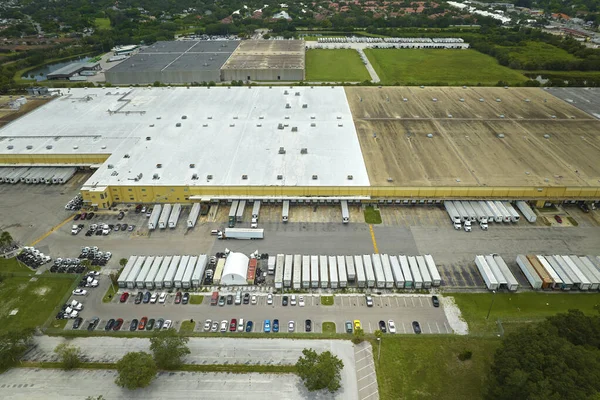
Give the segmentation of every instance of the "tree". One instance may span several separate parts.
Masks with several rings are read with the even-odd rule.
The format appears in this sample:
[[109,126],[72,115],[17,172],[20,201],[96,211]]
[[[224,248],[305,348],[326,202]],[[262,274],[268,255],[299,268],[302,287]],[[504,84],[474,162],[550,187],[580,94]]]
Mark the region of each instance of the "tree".
[[73,346],[66,343],[62,343],[57,346],[54,351],[59,357],[61,361],[63,370],[70,370],[78,367],[81,361],[81,351],[79,347]]
[[147,387],[155,377],[157,372],[157,367],[155,362],[150,354],[145,352],[128,352],[122,359],[117,362],[117,370],[119,375],[115,381],[115,383],[119,386],[132,390],[139,388]]
[[303,355],[298,360],[296,364],[296,369],[298,374],[309,391],[315,391],[325,389],[332,393],[338,390],[341,386],[341,371],[345,365],[339,358],[328,351],[318,354],[312,349],[305,349],[302,351]]
[[25,329],[27,330],[14,331],[10,331],[0,336],[0,371],[3,371],[17,363],[30,344],[33,334],[33,329]]
[[13,243],[13,239],[11,235],[8,231],[3,231],[1,235],[0,236],[0,246],[8,246]]
[[361,343],[364,339],[364,332],[362,328],[357,328],[354,330],[352,342],[356,344]]
[[180,335],[173,329],[171,329],[158,331],[150,340],[150,349],[153,353],[155,362],[160,368],[170,370],[175,369],[182,364],[182,357],[191,353],[187,345],[189,338]]
[[122,267],[126,266],[126,265],[128,261],[126,258],[121,258],[119,261],[119,265]]

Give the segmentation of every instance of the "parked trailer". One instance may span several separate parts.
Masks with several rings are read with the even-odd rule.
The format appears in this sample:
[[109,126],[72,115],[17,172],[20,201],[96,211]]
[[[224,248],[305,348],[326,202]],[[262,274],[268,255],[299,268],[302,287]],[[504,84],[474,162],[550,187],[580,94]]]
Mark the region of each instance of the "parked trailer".
[[471,205],[469,201],[461,201],[461,204],[467,213],[468,216],[471,221],[477,221],[478,219],[477,213],[475,211]]
[[339,287],[342,288],[346,288],[348,283],[346,265],[346,261],[345,263],[346,258],[343,256],[337,256],[337,267],[338,271]]
[[458,223],[460,224],[462,220],[460,215],[456,209],[453,202],[451,201],[444,201],[444,206],[450,218],[453,223]]
[[493,258],[497,266],[500,270],[507,282],[506,286],[509,291],[516,291],[520,285],[501,256],[497,255],[494,255]]
[[512,221],[512,217],[501,201],[494,201],[493,203],[500,212],[502,216],[503,220],[503,222],[510,222]]
[[502,289],[507,288],[508,284],[508,283],[494,259],[492,255],[485,255],[484,257],[498,284],[498,289]]
[[310,288],[311,278],[311,273],[310,256],[306,255],[302,256],[302,289],[306,289]]
[[138,257],[133,267],[128,275],[126,279],[126,285],[128,289],[134,289],[136,285],[136,279],[140,272],[142,268],[146,258],[145,256],[142,256]]
[[427,264],[428,270],[431,277],[432,285],[432,286],[437,287],[441,285],[441,277],[438,270],[433,258],[430,254],[425,254],[424,257]]
[[233,227],[235,225],[236,219],[237,207],[238,209],[239,201],[237,200],[233,200],[235,201],[232,201],[229,213],[229,227]]
[[224,258],[219,258],[213,275],[213,284],[217,285],[221,283],[220,282],[223,272],[226,261],[226,259]]
[[488,218],[488,222],[494,222],[495,220],[495,215],[493,211],[491,210],[486,201],[478,201],[480,209],[481,209],[484,214],[487,214]]
[[375,282],[377,288],[385,288],[386,282],[385,275],[383,269],[381,258],[380,254],[373,254],[371,257],[372,261],[373,269],[375,276]]
[[287,200],[285,200],[283,201],[282,212],[282,222],[286,223],[288,222],[289,214],[289,203],[291,203]]
[[163,288],[164,278],[169,268],[170,264],[172,260],[172,256],[165,256],[159,270],[156,275],[155,279],[154,280],[154,285],[156,289],[161,289]]
[[519,222],[520,218],[520,216],[510,202],[503,202],[502,204],[511,216],[511,221],[517,223],[515,222]]
[[481,255],[477,255],[475,258],[475,263],[485,283],[488,290],[497,290],[499,286],[496,278],[485,258],[485,257]]
[[165,204],[160,215],[158,223],[158,227],[161,229],[165,229],[168,225],[169,218],[172,210],[172,205],[170,204]]
[[366,283],[367,287],[371,288],[375,287],[376,283],[376,278],[373,265],[372,260],[370,255],[363,255],[363,266],[365,271]]
[[531,265],[535,270],[538,275],[542,280],[542,284],[541,289],[548,289],[552,288],[553,284],[552,278],[550,276],[547,272],[543,267],[535,255],[525,255],[529,261]]
[[191,276],[191,284],[192,288],[197,288],[201,286],[203,281],[203,277],[208,263],[208,257],[206,254],[202,254],[197,257],[197,261],[195,267]]
[[198,217],[200,213],[201,205],[200,203],[194,203],[191,210],[187,220],[187,225],[188,229],[193,228],[195,225],[197,221]]
[[282,289],[283,285],[283,278],[285,267],[285,257],[287,257],[283,254],[278,254],[277,257],[274,282],[275,289]]
[[150,257],[147,257],[140,272],[136,278],[136,287],[139,289],[143,289],[145,286],[145,281],[154,261],[154,257],[152,256],[148,256]]
[[252,217],[253,219],[257,219],[258,221],[260,211],[261,201],[259,200],[255,200],[253,204]]
[[60,184],[64,184],[69,181],[76,172],[78,170],[75,168],[66,168],[61,175],[56,179],[55,183],[53,178],[53,183]]
[[293,255],[285,255],[284,267],[283,280],[283,287],[288,288],[290,288],[292,284],[293,270]]
[[219,231],[217,235],[218,239],[238,239],[243,240],[260,239],[264,239],[264,229],[240,228],[225,228],[225,232]]
[[427,264],[424,257],[422,256],[416,256],[417,263],[418,265],[419,271],[423,280],[423,287],[427,289],[432,287],[432,280],[428,270]]
[[321,255],[319,258],[320,281],[320,286],[321,288],[325,288],[329,287],[329,272],[327,256]]
[[550,257],[554,262],[552,265],[558,265],[560,270],[565,274],[561,276],[564,282],[570,281],[572,286],[570,287],[573,289],[580,289],[581,282],[577,275],[569,266],[561,256],[557,255],[554,255]]
[[[173,206],[167,219],[167,226],[172,229],[174,229],[177,225],[179,217],[181,212],[181,208],[182,208],[181,204],[178,203]],[[160,219],[159,221],[159,225],[162,229],[162,226],[160,226]],[[170,205],[166,205],[165,208],[168,206]],[[165,211],[163,208],[163,212]]]
[[423,287],[423,279],[420,273],[417,261],[416,262],[416,257],[412,256],[408,256],[408,262],[412,276],[413,276],[414,286],[415,289],[422,289]]
[[182,282],[181,280],[182,289],[190,289],[192,286],[192,276],[194,273],[196,266],[197,261],[198,263],[198,257],[196,256],[191,256],[188,261],[187,266],[183,275]]
[[328,257],[329,269],[330,287],[333,289],[337,289],[339,286],[338,270],[337,265],[337,260],[335,256],[330,256]]
[[152,266],[145,278],[145,288],[149,290],[155,289],[154,288],[154,281],[158,272],[159,272],[160,267],[163,260],[163,256],[155,256],[154,259]]
[[591,271],[587,264],[578,256],[573,255],[570,256],[573,261],[577,266],[582,273],[587,277],[590,282],[590,290],[597,290],[600,286],[600,276],[597,277],[595,267]]
[[488,217],[487,213],[482,210],[480,206],[478,201],[469,201],[468,203],[474,211],[476,215],[479,222],[488,222]]
[[493,220],[498,223],[503,221],[504,220],[503,216],[496,206],[493,201],[486,201],[486,204],[489,209],[494,216]]
[[299,289],[301,288],[302,268],[302,256],[300,255],[294,255],[293,262],[292,286],[295,289]]
[[389,257],[390,261],[391,270],[393,275],[394,281],[395,286],[399,289],[405,288],[404,287],[405,281],[403,276],[401,267],[397,256],[393,255]]
[[353,282],[356,280],[356,271],[354,261],[354,257],[352,256],[345,256],[346,261],[346,265],[348,281]]
[[517,201],[516,204],[517,207],[521,212],[526,219],[531,223],[535,223],[537,219],[537,217],[535,213],[525,201]]
[[385,287],[388,288],[393,288],[395,280],[394,277],[391,266],[390,261],[389,255],[385,254],[381,254],[381,260],[383,268],[383,270],[385,278]]
[[415,288],[413,276],[411,271],[407,256],[403,255],[399,255],[399,261],[404,279],[405,283],[404,284],[406,289]]
[[276,257],[274,256],[269,256],[268,261],[268,275],[274,275],[275,271],[276,263]]
[[591,282],[584,273],[583,273],[569,256],[564,255],[560,256],[577,277],[579,282],[579,289],[583,291],[590,290]]
[[348,204],[346,200],[343,200],[339,203],[341,204],[342,216],[342,221],[344,224],[349,223],[349,219],[350,217],[349,213]]
[[357,255],[355,256],[354,257],[354,263],[356,274],[356,280],[358,288],[365,288],[367,284],[366,276],[362,257],[358,255]]
[[159,219],[162,211],[162,206],[158,204],[156,204],[153,209],[150,217],[148,221],[148,229],[150,230],[154,230],[157,228]]
[[594,279],[591,281],[594,283],[598,283],[598,284],[600,288],[600,271],[597,267],[595,262],[594,261],[594,257],[582,256],[580,256],[579,259],[584,266],[589,270]]
[[552,267],[545,257],[541,255],[536,255],[537,258],[550,277],[553,283],[552,282],[551,288],[555,290],[562,290],[564,283],[558,274]]
[[319,257],[315,255],[314,255],[312,256],[311,257],[311,288],[318,288],[319,286]]
[[243,216],[245,209],[246,204],[246,200],[240,200],[238,206],[236,213],[236,222],[242,222],[243,220]]
[[453,203],[456,210],[459,214],[461,217],[461,221],[466,222],[464,221],[471,220],[470,217],[460,201],[454,201]]
[[133,255],[134,256],[130,256],[123,270],[117,280],[119,288],[123,288],[127,287],[127,278],[136,262],[137,258],[137,256]]
[[544,256],[545,260],[550,264],[552,268],[560,278],[562,282],[561,290],[568,291],[573,287],[573,283],[569,276],[563,269],[559,262],[552,256]]

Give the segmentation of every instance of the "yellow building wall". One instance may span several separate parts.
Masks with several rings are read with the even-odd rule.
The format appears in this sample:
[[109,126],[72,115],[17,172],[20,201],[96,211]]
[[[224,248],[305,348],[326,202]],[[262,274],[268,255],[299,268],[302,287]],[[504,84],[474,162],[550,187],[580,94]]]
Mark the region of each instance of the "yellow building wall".
[[110,154],[40,154],[0,154],[0,164],[74,164],[75,166],[95,164],[102,164],[107,160]]

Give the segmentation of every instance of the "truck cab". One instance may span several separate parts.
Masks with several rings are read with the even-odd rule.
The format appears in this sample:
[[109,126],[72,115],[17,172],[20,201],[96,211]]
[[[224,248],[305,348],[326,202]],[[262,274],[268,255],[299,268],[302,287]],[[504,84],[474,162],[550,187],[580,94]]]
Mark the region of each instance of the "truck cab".
[[236,219],[236,217],[234,216],[230,217],[229,216],[229,220],[228,227],[231,228],[235,227]]
[[460,222],[456,222],[455,220],[454,225],[454,229],[457,230],[462,230],[462,226]]
[[471,232],[472,227],[471,225],[471,221],[467,220],[464,224],[464,228],[465,232]]
[[484,230],[488,230],[488,225],[487,221],[481,221],[480,224],[481,229]]
[[80,231],[80,227],[79,229],[78,225],[72,225],[72,229],[71,234],[73,235],[77,235]]

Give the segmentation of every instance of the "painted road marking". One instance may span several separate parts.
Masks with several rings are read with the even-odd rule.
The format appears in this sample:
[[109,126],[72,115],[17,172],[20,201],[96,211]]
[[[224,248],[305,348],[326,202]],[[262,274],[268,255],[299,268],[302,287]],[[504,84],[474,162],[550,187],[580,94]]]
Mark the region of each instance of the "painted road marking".
[[34,246],[46,238],[51,234],[62,227],[63,226],[68,222],[72,220],[74,216],[72,215],[66,219],[62,222],[52,228],[46,233],[39,238],[35,240],[35,241],[31,243],[31,246]]
[[376,389],[374,392],[365,397],[364,396],[362,400],[365,400],[374,395],[378,394],[378,390]]
[[373,227],[372,225],[369,225],[369,228],[373,244],[374,249],[374,253],[377,254],[379,253],[376,241],[374,232]]
[[[359,382],[364,379],[376,373],[374,371],[370,373],[359,379],[357,382]],[[373,365],[370,365],[366,367],[372,366]]]

